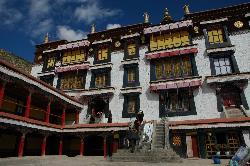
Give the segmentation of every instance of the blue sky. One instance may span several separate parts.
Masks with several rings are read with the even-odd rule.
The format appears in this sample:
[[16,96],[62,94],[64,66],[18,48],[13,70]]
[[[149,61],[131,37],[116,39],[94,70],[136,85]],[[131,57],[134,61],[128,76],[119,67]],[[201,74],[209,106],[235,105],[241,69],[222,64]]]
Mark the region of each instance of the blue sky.
[[168,8],[172,17],[176,20],[183,18],[183,11],[182,7],[187,3],[190,7],[191,12],[194,12],[234,5],[249,2],[250,0],[0,0],[0,47],[32,62],[34,57],[35,45],[43,42],[44,35],[48,32],[51,40],[65,39],[70,40],[75,40],[83,38],[90,30],[90,24],[95,23],[98,31],[104,30],[108,27],[109,28],[139,23],[143,22],[143,14],[146,10],[150,15],[150,22],[156,24],[160,22],[162,18],[164,8]]

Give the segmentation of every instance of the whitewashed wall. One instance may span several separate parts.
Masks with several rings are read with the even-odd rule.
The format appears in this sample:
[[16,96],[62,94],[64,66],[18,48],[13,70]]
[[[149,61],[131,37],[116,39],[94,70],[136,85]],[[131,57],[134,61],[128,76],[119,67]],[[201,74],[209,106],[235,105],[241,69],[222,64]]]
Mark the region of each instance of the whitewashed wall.
[[[194,98],[196,109],[197,115],[184,116],[170,117],[169,120],[185,120],[198,119],[219,118],[220,114],[217,109],[217,101],[216,97],[215,90],[209,87],[204,80],[206,76],[210,76],[211,74],[210,63],[209,58],[206,53],[206,50],[204,37],[194,39],[194,44],[197,44],[198,52],[195,56],[196,64],[199,76],[202,76],[202,86],[194,90]],[[149,60],[145,59],[145,52],[149,49],[145,46],[141,46],[139,50],[139,77],[140,85],[142,88],[142,92],[140,95],[140,109],[144,111],[144,120],[159,120],[159,95],[156,93],[152,93],[149,91],[150,73],[150,65]],[[110,99],[109,107],[112,113],[113,117],[113,122],[127,122],[131,120],[128,118],[122,118],[122,114],[123,108],[124,97],[121,93],[121,89],[123,84],[124,69],[122,63],[124,55],[124,50],[119,50],[121,51],[112,52],[111,55],[112,70],[111,71],[111,84],[115,89],[114,95]],[[230,35],[231,42],[236,48],[235,56],[240,72],[250,72],[250,41],[249,43],[250,35],[249,31],[243,33]],[[42,65],[35,65],[32,69],[31,74],[37,78],[37,73],[41,73],[42,69]],[[80,114],[80,123],[86,123],[87,104],[84,108]],[[245,96],[250,107],[250,86],[248,85],[244,87]],[[89,90],[91,79],[91,73],[90,69],[87,73],[85,88]],[[92,66],[94,58],[89,56],[88,60]],[[57,76],[55,76],[54,82],[54,86],[56,87],[57,81]],[[107,119],[104,119],[103,122],[107,122]]]
[[[234,54],[240,72],[250,72],[250,32],[249,30],[247,31],[243,31],[235,33],[229,36],[231,41],[232,45],[234,45],[236,50]],[[248,83],[243,89],[249,108],[250,106],[250,88],[249,81]],[[250,110],[248,110],[248,113],[250,113]]]

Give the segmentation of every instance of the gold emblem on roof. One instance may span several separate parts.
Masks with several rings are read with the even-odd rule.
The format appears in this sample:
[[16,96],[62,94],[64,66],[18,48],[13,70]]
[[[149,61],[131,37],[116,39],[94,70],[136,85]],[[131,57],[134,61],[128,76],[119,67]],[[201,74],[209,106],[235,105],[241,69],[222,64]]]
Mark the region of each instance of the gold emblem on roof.
[[235,23],[234,21],[234,26],[237,28],[242,28],[244,24],[242,21],[236,21]]
[[198,26],[194,26],[194,29],[195,33],[199,33],[199,27]]
[[115,42],[115,47],[120,47],[121,45],[122,44],[118,41]]

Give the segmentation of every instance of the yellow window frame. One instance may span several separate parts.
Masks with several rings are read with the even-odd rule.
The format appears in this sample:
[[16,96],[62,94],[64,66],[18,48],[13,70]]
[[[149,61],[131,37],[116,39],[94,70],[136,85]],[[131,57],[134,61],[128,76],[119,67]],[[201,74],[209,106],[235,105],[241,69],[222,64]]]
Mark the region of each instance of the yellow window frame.
[[210,44],[223,43],[224,41],[224,36],[223,38],[224,33],[222,28],[218,28],[214,29],[208,30],[207,34],[208,36],[208,40]]
[[107,60],[108,58],[108,48],[102,48],[100,50],[99,48],[97,55],[98,53],[97,57],[97,60]]
[[47,61],[47,68],[50,68],[55,66],[55,57],[49,57]]
[[130,56],[132,56],[136,54],[136,44],[134,43],[130,43],[132,44],[128,44],[127,49],[129,57]]

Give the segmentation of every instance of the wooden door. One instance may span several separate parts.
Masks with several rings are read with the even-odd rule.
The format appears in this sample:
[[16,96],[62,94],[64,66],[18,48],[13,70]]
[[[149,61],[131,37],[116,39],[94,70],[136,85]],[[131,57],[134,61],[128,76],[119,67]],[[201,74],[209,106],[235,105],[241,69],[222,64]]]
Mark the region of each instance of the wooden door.
[[192,142],[192,147],[193,153],[193,157],[199,157],[198,148],[198,146],[197,135],[193,135],[191,136]]

